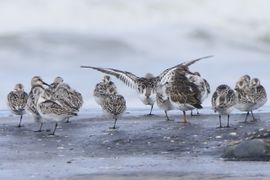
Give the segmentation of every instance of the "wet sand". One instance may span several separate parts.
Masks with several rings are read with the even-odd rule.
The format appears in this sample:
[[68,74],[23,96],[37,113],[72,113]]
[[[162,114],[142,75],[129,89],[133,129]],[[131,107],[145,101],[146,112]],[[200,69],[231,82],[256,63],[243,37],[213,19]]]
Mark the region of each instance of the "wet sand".
[[[147,116],[131,110],[117,122],[118,130],[108,130],[113,125],[113,121],[99,114],[94,115],[85,113],[71,120],[71,124],[61,123],[54,136],[50,136],[46,131],[39,133],[32,131],[38,129],[38,124],[34,124],[30,116],[26,116],[23,121],[24,127],[17,129],[18,117],[14,116],[0,118],[0,179],[76,179],[80,180],[89,179],[178,179],[266,179],[270,176],[269,162],[261,162],[247,161],[241,162],[224,160],[222,156],[224,148],[230,142],[243,139],[247,133],[262,128],[270,128],[269,113],[255,114],[260,120],[255,123],[241,123],[246,115],[235,114],[231,116],[231,128],[218,129],[218,116],[204,114],[200,116],[188,117],[190,124],[179,123],[179,112],[175,111],[169,114],[174,121],[166,121],[164,115],[160,112],[152,116]],[[44,129],[53,128],[54,123],[45,123]],[[226,124],[225,118],[222,124]]]

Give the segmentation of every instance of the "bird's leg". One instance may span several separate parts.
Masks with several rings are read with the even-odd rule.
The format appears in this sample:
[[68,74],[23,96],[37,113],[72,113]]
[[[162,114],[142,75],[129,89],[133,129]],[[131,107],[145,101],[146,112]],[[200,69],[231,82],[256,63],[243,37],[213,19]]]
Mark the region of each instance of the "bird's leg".
[[246,115],[244,123],[245,122],[246,124],[249,114],[249,110]]
[[154,104],[152,105],[151,106],[150,113],[147,115],[151,116],[152,114],[152,112]]
[[230,127],[229,122],[230,115],[228,113],[227,120],[227,126],[225,127],[229,128]]
[[191,112],[191,116],[194,116],[193,111],[192,109]]
[[221,115],[219,113],[219,121],[220,125],[219,128],[222,128]]
[[254,115],[252,110],[251,113],[253,120],[252,121],[254,122],[258,120],[254,117]]
[[167,121],[171,121],[171,119],[169,119],[168,115],[166,110],[164,111],[166,116]]
[[58,124],[56,121],[55,126],[53,132],[48,135],[55,135],[55,132],[57,128]]
[[21,115],[20,118],[19,125],[17,127],[19,128],[23,126],[21,124],[23,115]]
[[183,123],[187,123],[186,114],[185,110],[184,112],[183,110],[183,114],[184,118],[183,116],[184,120]]
[[199,111],[200,110],[196,109],[198,117],[200,115]]
[[66,118],[65,124],[66,123],[70,123],[70,118]]
[[117,128],[116,127],[117,118],[115,118],[113,129]]
[[116,125],[117,119],[116,117],[114,120],[114,126],[112,127],[109,128],[111,129],[116,129]]
[[40,125],[39,130],[33,131],[36,132],[41,132],[42,130],[43,122],[41,122]]

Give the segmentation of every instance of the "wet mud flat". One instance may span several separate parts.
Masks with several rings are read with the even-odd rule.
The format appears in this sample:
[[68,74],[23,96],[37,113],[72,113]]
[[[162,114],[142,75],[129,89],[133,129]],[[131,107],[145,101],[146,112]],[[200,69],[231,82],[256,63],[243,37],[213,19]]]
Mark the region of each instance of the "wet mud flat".
[[[23,121],[24,127],[17,129],[18,117],[1,117],[0,122],[0,179],[7,179],[121,179],[193,179],[208,178],[217,179],[268,179],[270,175],[269,162],[247,161],[228,161],[222,157],[225,147],[232,142],[244,139],[248,133],[263,128],[270,128],[269,113],[256,114],[259,120],[254,123],[242,123],[246,115],[237,114],[231,115],[231,128],[218,128],[218,116],[203,114],[199,116],[188,117],[190,123],[186,124],[181,123],[179,119],[179,112],[173,111],[170,117],[175,121],[166,121],[164,115],[160,113],[150,116],[130,111],[117,122],[118,129],[114,130],[108,129],[113,125],[113,121],[101,115],[84,114],[72,119],[70,123],[61,123],[54,136],[49,135],[49,132],[45,131],[38,133],[33,131],[38,129],[38,124],[34,124],[30,116],[26,116]],[[44,130],[53,128],[54,123],[45,123]],[[226,124],[226,118],[222,123]]]

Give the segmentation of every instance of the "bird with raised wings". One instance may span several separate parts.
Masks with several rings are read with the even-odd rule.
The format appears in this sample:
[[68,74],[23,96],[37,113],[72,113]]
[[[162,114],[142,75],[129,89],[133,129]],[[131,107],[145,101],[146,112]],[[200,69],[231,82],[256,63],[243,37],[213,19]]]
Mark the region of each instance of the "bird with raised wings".
[[186,111],[192,110],[196,108],[196,109],[200,109],[202,108],[201,103],[201,93],[197,86],[193,83],[188,80],[187,75],[188,74],[193,74],[185,67],[187,66],[178,66],[174,71],[170,79],[166,82],[167,84],[168,90],[168,94],[171,104],[177,109],[181,110],[183,113],[183,123],[187,123],[188,122],[186,116]]
[[149,73],[146,74],[145,77],[139,77],[130,72],[126,71],[123,71],[111,68],[104,68],[89,66],[81,66],[81,68],[90,68],[104,73],[110,75],[114,76],[128,86],[136,90],[140,100],[146,105],[150,105],[151,107],[149,115],[152,115],[152,111],[154,104],[156,100],[156,90],[158,83],[164,84],[172,75],[173,74],[175,69],[179,66],[186,67],[188,70],[188,66],[202,59],[208,58],[213,56],[205,56],[207,57],[203,57],[183,63],[177,65],[173,67],[167,69],[162,72],[159,76],[155,76]]

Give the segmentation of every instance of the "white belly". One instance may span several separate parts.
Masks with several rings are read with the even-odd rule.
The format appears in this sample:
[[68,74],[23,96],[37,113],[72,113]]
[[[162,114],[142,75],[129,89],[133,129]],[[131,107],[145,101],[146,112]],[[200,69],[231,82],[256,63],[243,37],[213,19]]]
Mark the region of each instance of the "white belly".
[[155,95],[151,95],[150,97],[147,97],[141,94],[139,94],[139,99],[146,105],[153,105],[154,104],[156,99],[155,100]]
[[187,111],[195,109],[195,107],[189,104],[183,104],[172,102],[172,104],[175,108],[180,110],[183,111]]
[[237,103],[234,107],[240,111],[245,111],[245,112],[253,110],[252,109],[253,104],[251,103]]

